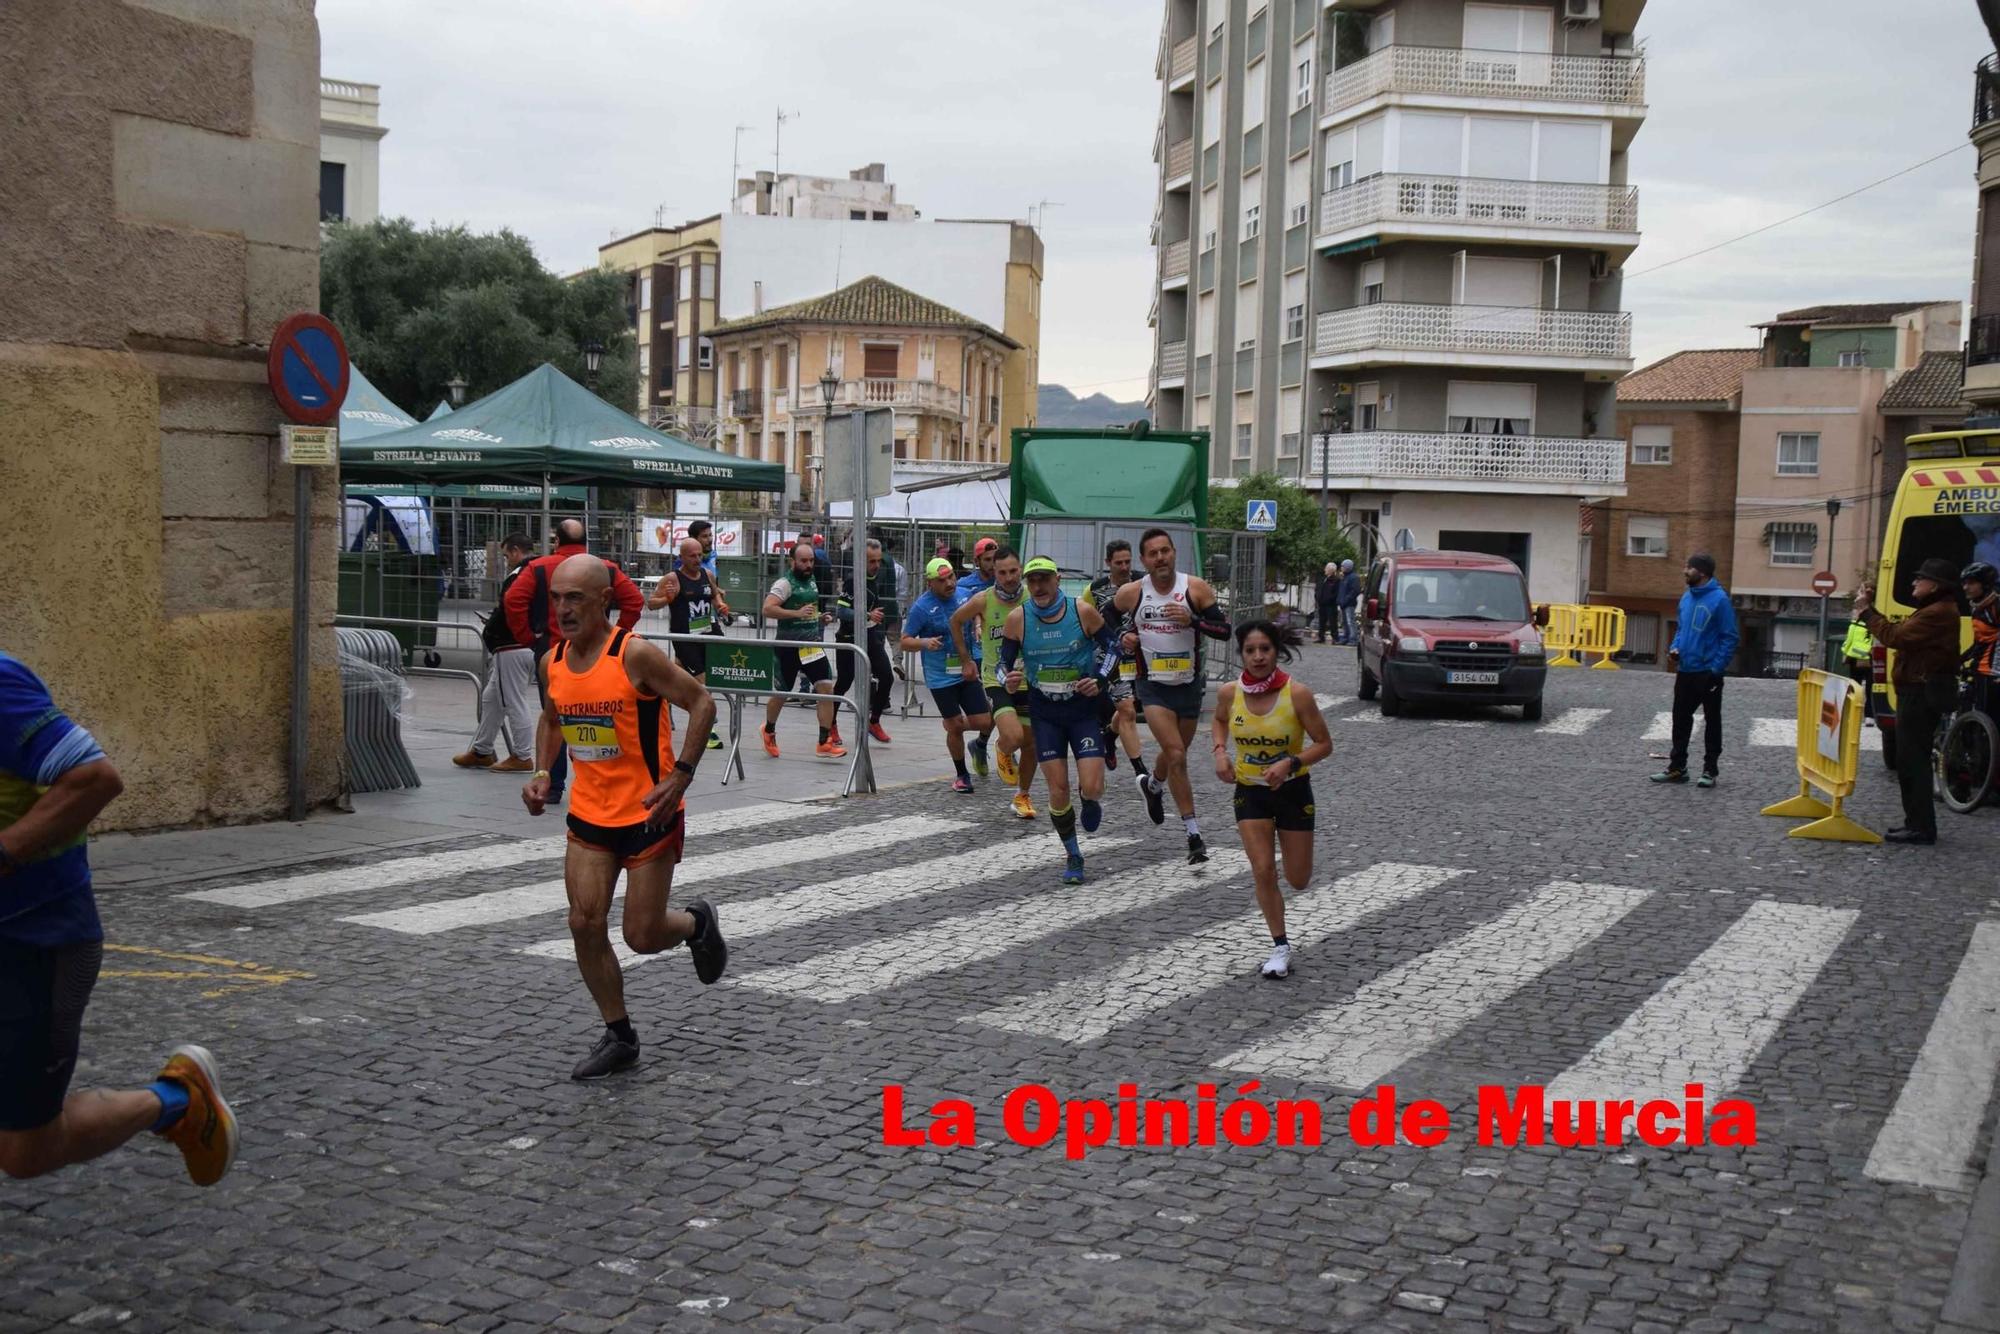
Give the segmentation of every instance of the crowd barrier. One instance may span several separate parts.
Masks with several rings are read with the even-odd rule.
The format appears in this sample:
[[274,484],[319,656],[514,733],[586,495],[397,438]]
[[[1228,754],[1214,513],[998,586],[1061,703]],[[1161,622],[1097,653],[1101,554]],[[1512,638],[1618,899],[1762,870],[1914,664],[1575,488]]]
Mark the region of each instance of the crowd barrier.
[[[1882,843],[1882,836],[1846,817],[1841,806],[1856,786],[1865,699],[1846,676],[1808,668],[1799,673],[1797,697],[1796,760],[1800,783],[1799,795],[1762,809],[1763,815],[1809,819],[1811,823],[1790,829],[1788,837],[1871,844]],[[1827,795],[1827,802],[1813,795],[1814,788]]]
[[339,626],[335,631],[338,663],[343,693],[343,725],[348,791],[366,793],[420,787],[420,779],[400,736],[400,724],[404,689],[403,644],[388,630]]
[[1593,669],[1617,670],[1617,665],[1611,658],[1624,649],[1626,630],[1626,612],[1618,607],[1574,604],[1552,604],[1547,607],[1549,621],[1542,631],[1548,667],[1574,667],[1583,665],[1582,659],[1594,654],[1600,660],[1590,664]]

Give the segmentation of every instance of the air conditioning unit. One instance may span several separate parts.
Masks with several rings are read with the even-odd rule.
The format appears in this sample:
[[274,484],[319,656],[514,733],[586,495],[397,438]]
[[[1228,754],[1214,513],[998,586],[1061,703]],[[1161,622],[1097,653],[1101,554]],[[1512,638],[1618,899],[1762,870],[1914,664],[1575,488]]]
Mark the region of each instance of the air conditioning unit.
[[1595,22],[1601,20],[1601,0],[1564,0],[1563,6],[1565,22],[1582,23]]

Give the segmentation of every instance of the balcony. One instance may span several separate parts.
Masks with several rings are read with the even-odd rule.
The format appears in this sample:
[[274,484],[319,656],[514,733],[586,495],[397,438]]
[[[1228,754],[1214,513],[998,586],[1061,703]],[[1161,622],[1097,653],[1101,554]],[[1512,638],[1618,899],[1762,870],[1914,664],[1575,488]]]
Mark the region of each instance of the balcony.
[[1461,240],[1502,240],[1554,244],[1581,244],[1608,250],[1615,266],[1638,245],[1638,195],[1636,187],[1402,174],[1377,175],[1321,196],[1318,245],[1329,248],[1372,237],[1387,241],[1418,239]]
[[735,389],[729,393],[729,416],[738,419],[753,419],[763,416],[763,391],[759,389]]
[[1158,372],[1158,381],[1161,387],[1181,387],[1185,385],[1186,365],[1186,342],[1183,340],[1161,344]]
[[[928,380],[862,378],[842,381],[833,404],[835,410],[857,407],[890,407],[903,411],[959,417],[963,414],[959,391]],[[816,381],[810,392],[801,394],[800,412],[818,412],[821,408],[822,401]]]
[[1163,286],[1186,287],[1190,269],[1190,241],[1184,238],[1167,245],[1161,252],[1161,276]]
[[2000,313],[1974,315],[1970,323],[1961,388],[1962,397],[1983,413],[2000,412]]
[[1320,369],[1381,364],[1482,365],[1513,368],[1598,371],[1621,374],[1631,369],[1631,322],[1629,313],[1546,310],[1522,307],[1382,303],[1323,313],[1317,318],[1312,365]]
[[2000,364],[2000,314],[1974,315],[1971,321],[1966,352],[1966,365],[1973,366]]
[[1979,138],[1984,128],[2000,121],[2000,54],[1991,54],[1980,61],[1975,71],[1975,86],[1974,107],[1971,134]]
[[[1393,44],[1327,75],[1324,114],[1330,118],[1379,98],[1411,96],[1580,104],[1603,109],[1599,114],[1632,122],[1642,117],[1645,98],[1645,61],[1639,57],[1571,56]],[[1637,125],[1625,125],[1622,138],[1628,143]],[[1621,147],[1618,128],[1614,126],[1614,147]]]
[[1302,482],[1338,490],[1480,491],[1494,493],[1595,497],[1625,495],[1625,445],[1620,439],[1387,432],[1364,432],[1315,437]]
[[1164,178],[1170,188],[1176,188],[1175,183],[1184,181],[1191,184],[1193,165],[1194,143],[1191,137],[1173,144],[1168,148]]
[[1193,35],[1178,43],[1172,50],[1167,76],[1169,91],[1179,91],[1183,86],[1190,85],[1196,72],[1198,43]]

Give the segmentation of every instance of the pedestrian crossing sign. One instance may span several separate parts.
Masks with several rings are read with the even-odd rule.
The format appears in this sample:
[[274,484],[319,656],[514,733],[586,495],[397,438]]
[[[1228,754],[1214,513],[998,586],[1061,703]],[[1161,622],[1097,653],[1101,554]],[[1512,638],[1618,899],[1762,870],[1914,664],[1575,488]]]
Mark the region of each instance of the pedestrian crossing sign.
[[1260,500],[1255,499],[1247,501],[1246,530],[1252,532],[1275,532],[1277,525],[1276,505],[1274,500]]

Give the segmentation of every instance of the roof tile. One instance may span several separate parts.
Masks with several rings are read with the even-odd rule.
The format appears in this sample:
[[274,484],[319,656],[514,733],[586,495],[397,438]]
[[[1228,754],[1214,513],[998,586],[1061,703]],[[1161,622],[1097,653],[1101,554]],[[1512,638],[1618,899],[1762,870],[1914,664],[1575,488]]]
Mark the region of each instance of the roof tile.
[[1772,322],[1756,327],[1770,327],[1774,324],[1843,325],[1862,325],[1885,324],[1900,315],[1936,305],[1953,304],[1945,301],[1902,301],[1878,303],[1839,303],[1813,306],[1780,313]]
[[1617,397],[1620,402],[1714,402],[1727,400],[1739,394],[1744,372],[1760,365],[1762,352],[1756,348],[1731,349],[1706,349],[1682,351],[1629,374],[1618,382]]
[[1963,365],[1960,351],[1927,351],[1915,366],[1899,376],[1878,401],[1881,411],[1912,410],[1952,410],[1962,405]]
[[1013,348],[1020,344],[970,316],[872,274],[833,292],[717,324],[709,333],[721,335],[791,323],[805,323],[901,327],[928,327],[969,329]]

